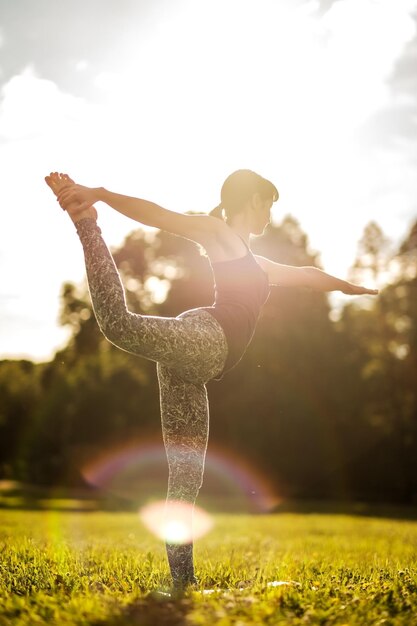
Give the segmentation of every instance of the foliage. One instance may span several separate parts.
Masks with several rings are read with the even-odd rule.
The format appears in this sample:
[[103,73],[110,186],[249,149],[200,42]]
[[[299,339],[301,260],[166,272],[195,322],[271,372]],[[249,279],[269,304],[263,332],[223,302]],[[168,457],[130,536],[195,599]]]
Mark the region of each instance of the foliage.
[[[417,503],[417,271],[416,224],[394,254],[380,226],[372,222],[365,229],[353,267],[356,282],[366,282],[366,276],[382,286],[379,298],[354,298],[344,307],[338,320],[333,319],[326,295],[305,289],[272,288],[254,339],[241,363],[221,381],[208,384],[211,404],[211,445],[220,444],[269,476],[277,491],[290,496],[389,501]],[[37,365],[24,361],[0,361],[0,478],[10,478],[43,485],[84,485],[81,469],[86,458],[94,457],[107,447],[150,436],[160,438],[157,385],[154,364],[113,348],[99,332],[91,307],[86,286],[62,285],[61,323],[72,327],[71,341],[51,362]],[[213,283],[208,260],[192,242],[161,232],[148,233],[138,229],[129,235],[114,255],[125,284],[129,308],[140,313],[169,316],[213,301]],[[319,255],[309,249],[308,238],[294,218],[287,216],[280,225],[270,225],[263,237],[253,240],[254,251],[277,261],[297,265],[319,265]]]
[[40,401],[41,389],[39,378],[39,368],[30,361],[11,361],[0,361],[0,467],[4,478],[12,478],[19,470],[22,461],[21,456],[21,450],[22,434],[25,430],[27,418]]

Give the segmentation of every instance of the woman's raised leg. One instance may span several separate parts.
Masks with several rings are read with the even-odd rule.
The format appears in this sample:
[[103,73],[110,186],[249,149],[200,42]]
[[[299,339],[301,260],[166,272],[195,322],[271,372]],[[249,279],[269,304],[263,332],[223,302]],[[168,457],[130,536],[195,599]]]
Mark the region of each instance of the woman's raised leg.
[[[157,362],[162,362],[171,367],[183,368],[182,375],[198,381],[207,381],[221,371],[227,352],[227,345],[223,332],[218,323],[210,314],[204,311],[191,311],[178,317],[163,317],[140,315],[129,311],[126,304],[124,289],[116,266],[95,219],[96,213],[92,206],[80,215],[76,206],[69,205],[67,209],[75,225],[83,247],[89,288],[94,311],[99,327],[107,339],[121,349]],[[65,175],[59,175],[55,173],[46,179],[48,184],[56,195],[72,181]]]

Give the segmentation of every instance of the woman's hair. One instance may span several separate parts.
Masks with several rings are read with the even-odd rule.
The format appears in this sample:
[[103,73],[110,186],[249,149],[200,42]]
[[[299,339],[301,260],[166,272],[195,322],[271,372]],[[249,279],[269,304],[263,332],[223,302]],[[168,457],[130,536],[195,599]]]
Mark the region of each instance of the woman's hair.
[[251,170],[242,169],[234,172],[227,177],[222,186],[221,191],[221,203],[209,213],[212,217],[217,217],[221,219],[228,219],[241,212],[246,201],[252,197],[254,193],[259,193],[262,199],[266,200],[270,198],[275,202],[279,196],[277,189],[273,183]]

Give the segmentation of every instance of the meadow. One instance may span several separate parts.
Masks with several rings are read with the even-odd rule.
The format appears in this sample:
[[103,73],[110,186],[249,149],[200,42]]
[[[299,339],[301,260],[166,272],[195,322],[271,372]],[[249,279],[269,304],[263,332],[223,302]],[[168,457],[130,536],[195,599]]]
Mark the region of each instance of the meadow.
[[[135,513],[2,510],[0,516],[0,626],[27,626],[46,624],[112,626],[177,626],[310,625],[417,625],[417,521],[329,514],[284,513],[273,515],[214,515],[214,529],[196,542],[195,557],[199,586],[176,598],[154,594],[156,590],[169,588],[169,577],[163,544],[145,529]],[[291,583],[287,585],[273,585],[274,581]]]

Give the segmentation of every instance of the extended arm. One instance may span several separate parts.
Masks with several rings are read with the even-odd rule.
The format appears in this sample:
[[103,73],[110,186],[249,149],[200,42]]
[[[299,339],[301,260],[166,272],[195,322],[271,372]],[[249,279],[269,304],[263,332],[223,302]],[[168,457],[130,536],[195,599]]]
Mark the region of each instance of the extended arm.
[[170,232],[192,240],[204,245],[208,237],[215,236],[219,228],[220,220],[206,215],[188,215],[168,210],[152,202],[146,200],[111,192],[102,187],[96,188],[85,187],[81,185],[71,184],[60,193],[58,197],[61,206],[65,206],[70,202],[80,202],[80,209],[88,207],[99,201],[102,201],[124,215],[143,224]]
[[298,267],[281,264],[272,261],[262,256],[255,255],[256,260],[262,268],[268,275],[270,284],[274,285],[285,286],[307,287],[319,291],[338,291],[351,295],[364,295],[362,294],[376,295],[379,290],[365,288],[351,283],[333,276],[315,267],[310,266]]

